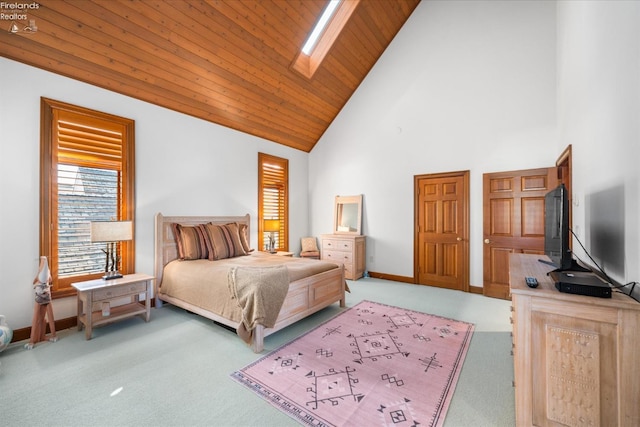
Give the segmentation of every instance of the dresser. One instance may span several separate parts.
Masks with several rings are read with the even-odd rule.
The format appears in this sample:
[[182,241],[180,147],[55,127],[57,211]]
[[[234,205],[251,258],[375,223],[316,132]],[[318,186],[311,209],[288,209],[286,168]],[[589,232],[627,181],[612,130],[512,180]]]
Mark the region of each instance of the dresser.
[[321,236],[321,259],[324,260],[339,262],[343,264],[345,269],[345,278],[351,280],[356,280],[364,276],[365,268],[366,252],[365,243],[366,239],[364,235],[341,234],[329,234]]
[[[512,306],[515,402],[517,426],[589,425],[594,426],[640,426],[640,313],[640,303],[618,292],[613,292],[612,299],[560,293],[547,273],[554,268],[539,261],[540,255],[510,254],[509,275]],[[525,277],[535,277],[539,284],[537,288],[529,288],[525,283]]]

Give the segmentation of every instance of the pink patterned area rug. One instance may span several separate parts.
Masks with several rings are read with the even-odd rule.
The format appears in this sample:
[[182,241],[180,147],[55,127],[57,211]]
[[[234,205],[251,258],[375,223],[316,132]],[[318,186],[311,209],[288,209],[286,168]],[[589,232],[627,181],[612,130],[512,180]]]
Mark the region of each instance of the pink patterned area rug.
[[442,426],[474,329],[473,324],[368,301],[363,301],[230,376],[302,424],[312,426]]

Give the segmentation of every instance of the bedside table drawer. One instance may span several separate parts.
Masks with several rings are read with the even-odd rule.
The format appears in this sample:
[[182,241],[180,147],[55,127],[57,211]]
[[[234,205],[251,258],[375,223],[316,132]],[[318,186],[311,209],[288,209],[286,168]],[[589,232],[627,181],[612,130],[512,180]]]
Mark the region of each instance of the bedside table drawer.
[[133,294],[146,292],[146,282],[140,282],[136,283],[130,284],[97,290],[93,292],[93,301],[99,301],[105,299],[111,299],[116,297],[129,295]]

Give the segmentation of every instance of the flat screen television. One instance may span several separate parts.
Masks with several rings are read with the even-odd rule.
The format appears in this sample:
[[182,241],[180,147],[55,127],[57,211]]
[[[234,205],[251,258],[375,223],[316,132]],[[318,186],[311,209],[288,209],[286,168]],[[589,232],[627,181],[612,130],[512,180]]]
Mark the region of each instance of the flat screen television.
[[563,183],[546,194],[545,199],[545,222],[544,251],[558,271],[571,270],[574,264],[569,244],[571,236],[569,217],[569,203],[567,190]]

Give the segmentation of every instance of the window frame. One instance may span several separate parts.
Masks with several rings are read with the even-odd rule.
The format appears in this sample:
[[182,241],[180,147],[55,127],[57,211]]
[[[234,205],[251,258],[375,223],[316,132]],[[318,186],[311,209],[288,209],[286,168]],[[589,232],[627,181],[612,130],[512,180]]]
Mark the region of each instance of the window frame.
[[[86,116],[89,123],[108,122],[122,126],[122,151],[120,165],[122,188],[120,194],[117,220],[130,220],[135,222],[135,124],[133,120],[46,98],[41,97],[40,178],[40,255],[47,257],[52,277],[52,298],[60,298],[77,294],[71,283],[99,278],[105,272],[58,278],[58,193],[57,176],[58,164],[57,151],[56,122],[59,110]],[[131,241],[119,242],[120,270],[123,274],[133,273],[135,264],[135,242]],[[96,167],[93,163],[83,164],[79,160],[76,165]]]
[[280,229],[277,240],[278,245],[274,249],[278,251],[288,251],[289,245],[289,226],[288,201],[289,197],[288,182],[288,159],[282,158],[264,153],[258,152],[258,246],[259,250],[264,250],[265,246],[265,232],[263,230],[263,220],[266,219],[271,219],[271,215],[267,218],[265,214],[265,190],[272,185],[264,175],[268,165],[275,165],[283,169],[283,180],[276,182],[282,194],[278,203],[278,208],[280,224]]

